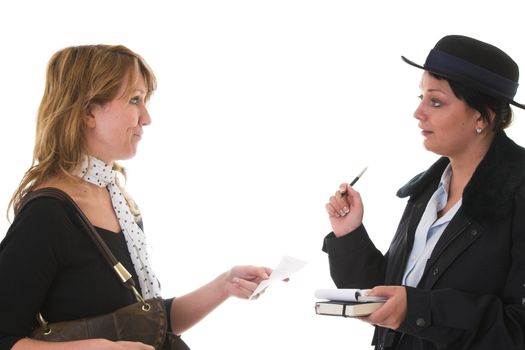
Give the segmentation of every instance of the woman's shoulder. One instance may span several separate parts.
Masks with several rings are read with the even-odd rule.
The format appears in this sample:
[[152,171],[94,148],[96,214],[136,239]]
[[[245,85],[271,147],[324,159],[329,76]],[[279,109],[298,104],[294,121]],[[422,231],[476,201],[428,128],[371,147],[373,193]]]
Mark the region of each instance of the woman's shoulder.
[[44,188],[40,188],[34,191],[29,192],[23,200],[25,202],[16,215],[6,235],[6,239],[10,239],[12,236],[16,235],[20,238],[34,240],[32,239],[53,238],[58,241],[63,238],[63,233],[71,232],[71,229],[75,227],[74,210],[70,203],[55,196],[42,194],[35,195]]
[[57,199],[46,197],[41,197],[30,201],[15,217],[4,238],[0,243],[0,256],[12,256],[17,254],[21,251],[27,252],[32,251],[37,256],[44,256],[49,257],[54,256],[63,258],[71,239],[71,233],[77,231],[73,222],[69,216],[67,207]]
[[49,195],[34,196],[39,191],[34,191],[29,193],[25,196],[30,197],[36,196],[33,198],[25,198],[22,200],[26,202],[15,217],[15,222],[29,218],[37,217],[42,220],[47,221],[52,221],[67,214],[68,210],[67,203],[56,197]]

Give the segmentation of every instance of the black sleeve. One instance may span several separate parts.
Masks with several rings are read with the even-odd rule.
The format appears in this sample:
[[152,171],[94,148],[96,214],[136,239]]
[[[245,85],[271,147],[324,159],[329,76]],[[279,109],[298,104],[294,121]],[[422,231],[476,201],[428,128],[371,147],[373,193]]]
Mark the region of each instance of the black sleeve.
[[71,227],[72,223],[67,217],[61,203],[55,199],[41,198],[33,201],[17,216],[0,245],[0,274],[2,283],[0,283],[0,350],[8,350],[19,340],[28,335],[36,324],[36,316],[40,309],[56,274],[59,264],[65,257],[68,251],[64,247],[68,239],[64,235]]
[[338,288],[371,288],[377,285],[383,284],[385,279],[385,263],[386,259],[383,255],[374,245],[370,239],[363,224],[354,231],[344,236],[338,238],[332,232],[325,237],[322,250],[328,253],[331,277]]
[[171,308],[173,301],[174,298],[169,298],[171,299],[163,299],[164,303],[165,310],[166,310],[168,330],[171,330]]

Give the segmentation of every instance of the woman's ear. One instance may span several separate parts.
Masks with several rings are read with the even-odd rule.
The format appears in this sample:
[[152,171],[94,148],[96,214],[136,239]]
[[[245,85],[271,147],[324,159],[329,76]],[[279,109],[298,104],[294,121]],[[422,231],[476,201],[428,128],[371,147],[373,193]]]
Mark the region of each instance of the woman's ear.
[[100,108],[98,105],[94,104],[90,104],[86,110],[84,116],[84,121],[87,127],[91,129],[95,128],[96,126],[96,117],[98,108]]
[[491,109],[487,109],[488,116],[488,120],[484,118],[483,117],[479,111],[476,111],[476,114],[477,128],[481,128],[481,130],[484,130],[490,126],[493,122],[495,118],[495,112]]

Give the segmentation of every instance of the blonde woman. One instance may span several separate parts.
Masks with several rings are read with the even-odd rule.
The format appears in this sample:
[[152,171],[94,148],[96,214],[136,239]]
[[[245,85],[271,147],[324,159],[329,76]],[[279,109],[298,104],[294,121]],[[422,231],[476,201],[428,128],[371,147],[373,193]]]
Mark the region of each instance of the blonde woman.
[[[131,273],[144,299],[160,296],[160,286],[150,265],[139,212],[133,202],[116,180],[116,173],[123,171],[115,161],[133,158],[143,133],[152,120],[145,105],[156,87],[156,78],[142,57],[122,46],[97,45],[65,48],[56,53],[49,62],[44,95],[39,109],[33,165],[27,172],[10,203],[15,213],[15,218],[0,246],[0,350],[49,349],[154,349],[149,345],[133,342],[115,342],[99,339],[52,343],[27,338],[37,324],[35,316],[40,312],[48,322],[73,320],[108,313],[135,302],[134,294],[121,285],[90,239],[79,225],[71,206],[52,198],[40,198],[32,201],[19,212],[21,202],[26,195],[43,188],[56,188],[68,194],[85,214],[114,254]],[[195,324],[230,296],[247,298],[260,282],[268,277],[271,269],[251,266],[236,266],[200,288],[184,296],[164,300],[172,332],[180,334]]]

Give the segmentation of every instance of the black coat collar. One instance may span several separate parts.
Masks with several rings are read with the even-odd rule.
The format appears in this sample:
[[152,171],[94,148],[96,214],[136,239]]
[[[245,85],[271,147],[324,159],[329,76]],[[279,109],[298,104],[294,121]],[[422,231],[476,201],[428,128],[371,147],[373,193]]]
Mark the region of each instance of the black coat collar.
[[[478,166],[471,179],[464,190],[462,206],[466,214],[479,221],[486,219],[499,219],[506,215],[512,207],[512,199],[518,187],[525,179],[525,149],[519,146],[506,136],[503,131],[496,135],[487,153]],[[414,201],[423,191],[428,186],[439,181],[445,168],[449,163],[448,158],[442,157],[424,172],[416,176],[397,192],[399,198],[410,196]]]

